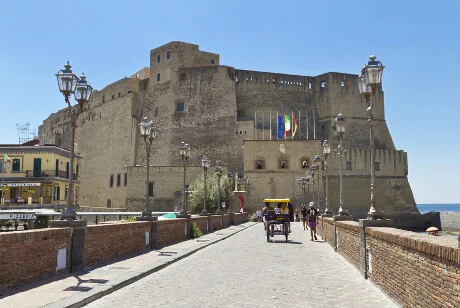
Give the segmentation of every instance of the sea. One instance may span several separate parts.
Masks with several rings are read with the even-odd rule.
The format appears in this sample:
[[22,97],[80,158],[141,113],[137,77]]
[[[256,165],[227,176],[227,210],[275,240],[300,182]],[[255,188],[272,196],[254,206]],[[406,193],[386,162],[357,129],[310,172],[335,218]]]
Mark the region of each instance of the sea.
[[430,212],[460,212],[460,204],[417,204],[417,208],[418,208],[421,214],[427,213]]

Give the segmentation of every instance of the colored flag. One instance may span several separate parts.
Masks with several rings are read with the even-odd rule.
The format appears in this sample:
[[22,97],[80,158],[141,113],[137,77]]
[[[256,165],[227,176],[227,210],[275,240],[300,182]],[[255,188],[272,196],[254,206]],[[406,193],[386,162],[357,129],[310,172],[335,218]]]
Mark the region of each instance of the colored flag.
[[284,116],[285,118],[285,135],[287,136],[289,131],[290,131],[291,128],[290,117],[286,115]]
[[282,116],[278,116],[278,139],[282,139],[283,137],[283,125]]
[[294,138],[295,135],[297,130],[298,125],[296,116],[294,115],[293,114],[293,119],[294,125],[292,137]]
[[4,162],[9,162],[10,160],[10,159],[7,154],[4,154]]

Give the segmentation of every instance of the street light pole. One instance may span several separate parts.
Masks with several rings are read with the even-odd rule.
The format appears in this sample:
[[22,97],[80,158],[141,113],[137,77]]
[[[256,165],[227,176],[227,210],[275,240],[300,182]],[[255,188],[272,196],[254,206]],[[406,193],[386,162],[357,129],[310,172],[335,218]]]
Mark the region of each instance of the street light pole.
[[207,171],[210,165],[210,162],[205,155],[202,159],[201,161],[204,172],[204,204],[203,209],[201,213],[201,215],[206,216],[208,215],[207,206],[207,185],[206,181],[207,177]]
[[340,163],[339,173],[340,187],[339,204],[339,208],[338,215],[341,216],[347,216],[350,214],[344,209],[343,198],[343,189],[342,166],[342,155],[343,147],[342,143],[343,137],[345,130],[346,121],[342,114],[339,113],[334,122],[334,128],[337,136],[338,142],[338,152]]
[[[227,176],[229,181],[231,193],[232,197],[234,195],[233,188],[233,174],[230,172],[228,172]],[[232,207],[231,200],[229,200],[229,204],[227,212],[231,213],[232,211]]]
[[179,147],[180,155],[182,159],[183,163],[184,175],[184,188],[183,205],[182,209],[180,213],[182,215],[187,215],[187,195],[188,191],[186,183],[186,163],[187,161],[190,156],[190,150],[191,152],[189,145],[184,143],[182,141]]
[[322,146],[323,150],[324,160],[324,168],[326,179],[326,184],[325,203],[325,210],[324,210],[323,214],[330,215],[332,214],[328,207],[328,179],[327,160],[331,150],[328,140],[325,140]]
[[302,206],[305,205],[306,195],[305,197],[305,192],[306,184],[307,180],[305,176],[301,176],[301,177],[297,179],[297,181],[302,190],[302,202],[301,200]]
[[221,206],[221,197],[220,184],[222,173],[222,169],[220,166],[216,166],[216,167],[215,171],[218,178],[218,207],[217,214],[224,214],[224,213]]
[[146,205],[144,210],[142,213],[141,220],[145,219],[149,220],[152,219],[152,210],[150,204],[150,198],[149,165],[150,153],[153,141],[156,137],[156,128],[151,120],[150,122],[147,117],[144,117],[139,125],[140,129],[140,134],[144,139],[147,156],[146,163],[147,164],[146,168]]
[[318,155],[316,155],[314,160],[316,168],[317,182],[317,208],[320,209],[320,186],[319,175],[320,167],[321,157]]
[[[315,199],[315,176],[317,171],[315,163],[312,163],[311,168],[310,166],[310,171],[312,183],[312,198],[311,198],[314,203]],[[316,206],[319,208],[319,205]]]
[[[63,69],[59,71],[56,75],[60,92],[64,95],[67,106],[70,119],[71,133],[71,141],[69,153],[70,156],[69,161],[69,167],[70,171],[68,183],[67,206],[61,214],[59,219],[70,221],[77,220],[77,214],[73,207],[73,187],[74,181],[73,177],[74,163],[74,153],[75,137],[76,123],[78,116],[83,110],[84,104],[88,102],[93,89],[86,80],[86,76],[82,73],[79,79],[71,69],[71,65],[67,62]],[[69,97],[73,94],[76,101],[78,102],[79,108],[78,112],[73,108],[72,108]]]
[[374,116],[374,109],[375,93],[377,92],[377,88],[381,85],[384,66],[381,62],[376,60],[376,56],[371,55],[367,64],[362,69],[361,73],[358,78],[358,86],[361,94],[365,95],[366,102],[368,106],[367,110],[369,115],[368,121],[370,129],[371,166],[371,206],[368,215],[368,219],[376,220],[377,219],[383,219],[383,212],[378,207],[376,197],[375,168],[375,161]]
[[309,169],[306,174],[307,188],[307,193],[306,198],[308,198],[304,201],[306,201],[306,205],[308,205],[310,201],[311,197],[310,192],[310,184],[311,176],[311,172]]

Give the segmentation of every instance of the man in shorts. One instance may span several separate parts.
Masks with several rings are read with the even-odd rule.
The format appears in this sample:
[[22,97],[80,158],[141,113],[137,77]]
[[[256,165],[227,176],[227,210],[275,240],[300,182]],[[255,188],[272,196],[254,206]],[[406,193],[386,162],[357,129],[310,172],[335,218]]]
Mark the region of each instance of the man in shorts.
[[310,229],[311,233],[311,241],[317,240],[316,231],[316,221],[318,213],[318,212],[314,207],[314,202],[310,202],[308,212],[307,210],[308,221],[308,225]]
[[[263,215],[264,228],[268,233],[267,226],[267,222],[270,220],[273,220],[273,217],[275,213],[273,206],[271,206],[270,202],[265,202],[266,206],[264,207],[262,211]],[[270,225],[271,237],[274,237],[274,225],[272,224]],[[268,221],[267,219],[267,215],[269,216]],[[270,218],[271,216],[271,219]]]
[[306,230],[306,226],[307,214],[308,209],[307,208],[305,205],[302,205],[301,212],[301,216],[302,222],[304,229],[305,230]]

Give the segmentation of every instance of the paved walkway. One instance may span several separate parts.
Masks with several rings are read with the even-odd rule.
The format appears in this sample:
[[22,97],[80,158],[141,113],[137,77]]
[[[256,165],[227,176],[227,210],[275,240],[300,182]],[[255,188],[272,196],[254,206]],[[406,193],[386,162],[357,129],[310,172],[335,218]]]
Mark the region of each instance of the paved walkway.
[[282,236],[275,236],[272,243],[266,242],[262,224],[246,223],[206,235],[197,240],[191,240],[166,247],[158,251],[153,251],[128,259],[115,262],[95,268],[88,268],[76,275],[65,275],[33,284],[5,294],[0,299],[0,307],[81,307],[88,303],[88,307],[265,307],[271,306],[302,307],[398,307],[368,281],[363,279],[358,271],[323,241],[311,242],[302,227],[301,223],[293,223],[293,231],[287,244]]

